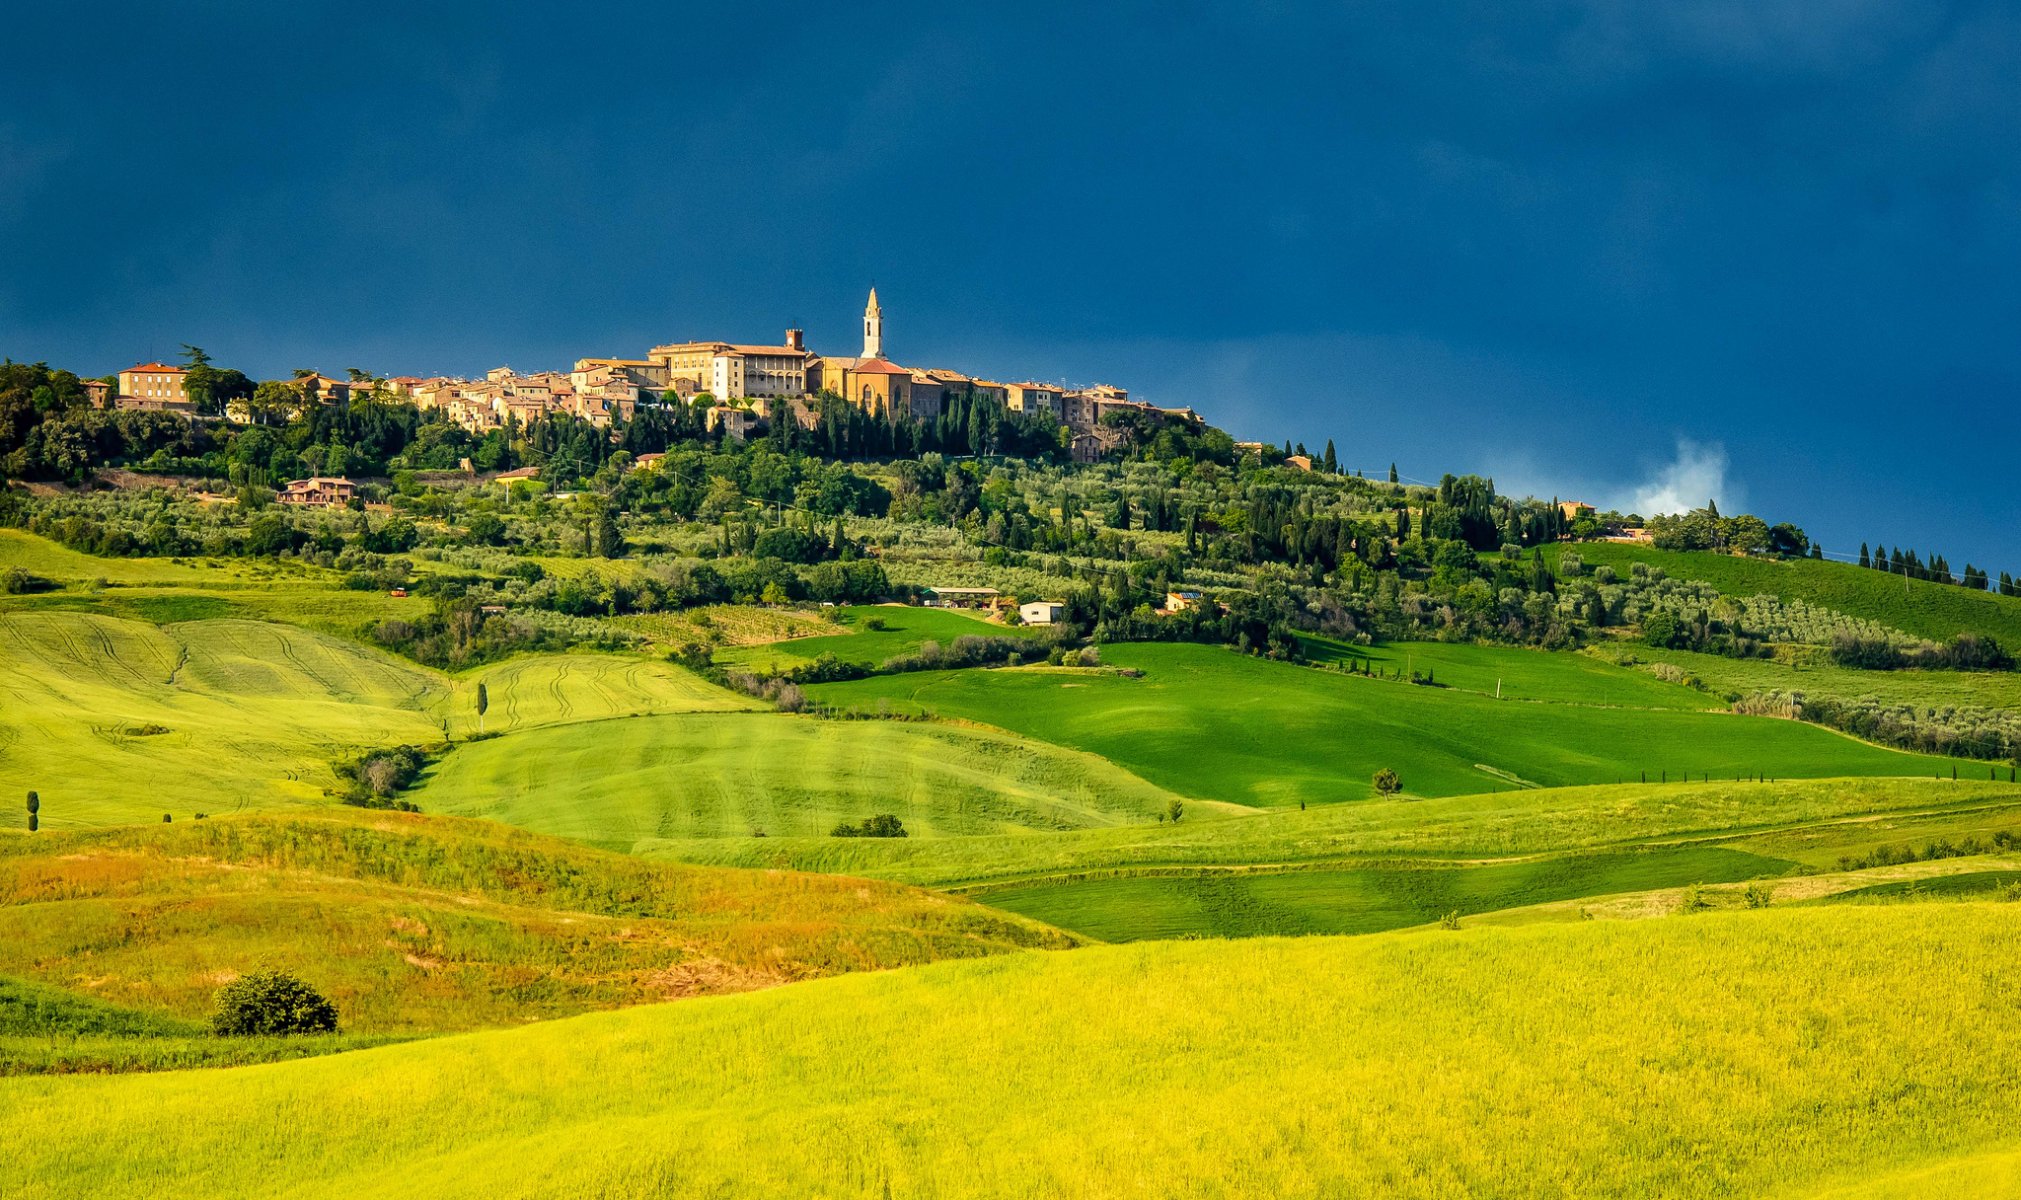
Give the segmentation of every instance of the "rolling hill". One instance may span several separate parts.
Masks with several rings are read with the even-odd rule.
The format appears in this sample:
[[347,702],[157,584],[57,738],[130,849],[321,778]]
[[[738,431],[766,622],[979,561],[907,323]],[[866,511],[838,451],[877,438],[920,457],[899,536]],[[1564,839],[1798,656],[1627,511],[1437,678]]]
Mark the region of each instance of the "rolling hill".
[[614,855],[488,823],[339,808],[89,832],[0,835],[0,977],[11,976],[170,1025],[204,1019],[218,985],[251,969],[281,969],[309,980],[336,1003],[346,1033],[407,1035],[511,1024],[602,1008],[759,987],[822,975],[1072,942],[1053,930],[969,902],[886,883],[784,872],[683,867]]
[[2021,1029],[2005,1019],[2017,981],[2008,904],[1772,909],[1650,921],[1241,942],[1182,942],[1002,957],[561,1021],[236,1072],[0,1080],[0,1118],[13,1133],[0,1188],[23,1199],[148,1189],[201,1198],[289,1196],[901,1196],[1328,1195],[1554,1197],[1907,1196],[1936,1179],[1964,1198],[2005,1195],[2021,1077]]

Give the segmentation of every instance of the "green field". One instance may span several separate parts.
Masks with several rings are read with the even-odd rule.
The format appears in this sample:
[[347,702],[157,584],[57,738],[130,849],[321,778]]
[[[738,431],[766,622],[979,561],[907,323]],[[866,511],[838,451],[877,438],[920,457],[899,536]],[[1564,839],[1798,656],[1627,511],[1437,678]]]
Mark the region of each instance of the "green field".
[[[780,673],[810,663],[825,653],[844,661],[875,667],[896,655],[916,652],[924,642],[935,641],[945,645],[962,636],[1035,636],[1034,628],[1005,626],[963,611],[894,605],[849,606],[836,611],[845,632],[745,647],[720,654],[718,660],[764,673]],[[886,626],[881,630],[869,629],[866,623],[875,620]]]
[[427,811],[490,818],[623,851],[646,839],[681,838],[825,837],[837,823],[888,812],[901,818],[911,838],[1040,832],[1153,821],[1175,797],[1100,759],[988,729],[893,721],[832,721],[775,713],[662,716],[555,727],[462,746],[449,755],[411,796]]
[[974,893],[988,904],[1103,941],[1119,942],[1158,938],[1371,933],[1434,922],[1450,914],[1473,914],[1569,899],[1693,883],[1720,883],[1779,875],[1792,864],[1725,848],[1696,847],[1638,852],[1616,852],[1467,867],[1378,867],[1284,871],[1211,870],[1174,874],[1145,874],[996,888]]
[[1383,643],[1361,646],[1321,637],[1302,638],[1309,661],[1410,678],[1412,672],[1429,677],[1442,688],[1467,691],[1511,701],[1534,701],[1610,707],[1703,710],[1724,708],[1719,699],[1693,689],[1665,682],[1646,673],[1625,670],[1584,655],[1524,648],[1426,642]]
[[[550,655],[505,662],[456,679],[378,651],[289,625],[228,619],[161,625],[84,612],[0,613],[0,790],[16,798],[30,788],[42,793],[44,826],[56,828],[188,817],[264,807],[322,802],[335,781],[331,760],[377,746],[436,743],[475,731],[474,686],[484,680],[490,695],[486,726],[494,731],[641,712],[720,711],[751,705],[673,665],[620,655]],[[21,821],[11,800],[4,827]]]
[[0,1191],[23,1199],[145,1192],[200,1198],[291,1196],[969,1196],[1263,1195],[1563,1197],[1908,1196],[1938,1171],[1954,1197],[2002,1197],[2007,1161],[2021,1104],[2021,1027],[2006,1019],[2017,983],[2011,905],[1959,904],[1775,909],[1650,921],[1239,942],[1172,943],[1026,955],[861,976],[238,1071],[0,1080],[0,1119],[11,1132]]
[[1704,552],[1665,551],[1633,544],[1596,542],[1548,548],[1547,557],[1554,565],[1561,553],[1576,553],[1588,568],[1608,564],[1624,575],[1637,562],[1661,568],[1672,578],[1699,580],[1730,596],[1772,595],[1785,600],[1798,599],[1851,616],[1864,618],[1924,638],[1944,641],[1966,631],[1990,635],[2010,649],[2021,647],[2021,599],[1920,580],[1911,580],[1851,564],[1808,559],[1780,560]]
[[1130,644],[1104,647],[1104,664],[1144,671],[1143,679],[1102,671],[1037,668],[913,673],[814,687],[809,693],[836,706],[870,709],[880,704],[991,723],[1028,736],[1096,754],[1182,795],[1264,806],[1331,803],[1367,797],[1375,770],[1398,770],[1406,792],[1427,796],[1465,794],[1497,786],[1565,786],[1684,777],[1932,776],[1950,770],[1950,761],[1884,749],[1796,722],[1728,714],[1496,700],[1478,693],[1356,677],[1257,659],[1213,646]]
[[1092,829],[1050,835],[945,839],[692,839],[642,843],[637,850],[652,857],[871,876],[933,886],[1089,877],[1148,868],[1309,865],[1389,861],[1470,862],[1681,843],[1729,845],[1753,854],[1828,867],[1839,853],[1928,836],[1989,836],[1998,829],[2021,829],[2021,785],[1925,780],[1837,779],[1736,784],[1617,785],[1412,800],[1384,800],[1167,825]]
[[[348,1034],[416,1034],[514,1024],[602,1008],[762,987],[844,971],[874,969],[1071,942],[1053,931],[964,900],[861,879],[677,866],[610,854],[488,823],[342,808],[87,832],[0,835],[0,978],[12,977],[123,1013],[128,1025],[63,1016],[58,1033],[186,1038],[222,982],[253,969],[285,969],[331,997]],[[0,1063],[24,1049],[0,991]]]

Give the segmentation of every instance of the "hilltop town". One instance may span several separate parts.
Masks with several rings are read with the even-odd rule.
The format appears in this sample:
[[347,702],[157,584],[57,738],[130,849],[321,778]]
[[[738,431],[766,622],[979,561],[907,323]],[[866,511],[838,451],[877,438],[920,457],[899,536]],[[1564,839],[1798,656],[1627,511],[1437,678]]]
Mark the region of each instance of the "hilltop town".
[[[436,413],[475,436],[521,428],[562,413],[603,429],[632,420],[641,407],[679,403],[702,411],[706,430],[740,442],[789,422],[803,430],[818,426],[823,399],[843,403],[871,416],[934,422],[957,400],[992,405],[1003,411],[1051,421],[1062,431],[1061,444],[1076,462],[1096,462],[1125,436],[1111,415],[1129,413],[1199,424],[1191,408],[1163,408],[1131,398],[1126,388],[1105,384],[1077,387],[1029,381],[1000,383],[947,368],[901,365],[886,354],[883,310],[873,286],[864,311],[861,353],[849,357],[810,350],[801,329],[789,327],[777,345],[696,339],[654,346],[639,358],[583,357],[568,370],[522,373],[501,365],[477,379],[399,375],[381,378],[359,370],[342,379],[307,370],[284,384],[296,394],[238,395],[214,406],[226,418],[246,423],[291,413],[275,410],[344,403],[370,392]],[[204,415],[205,403],[189,394],[189,368],[152,361],[119,372],[116,388],[107,380],[83,382],[100,407]]]

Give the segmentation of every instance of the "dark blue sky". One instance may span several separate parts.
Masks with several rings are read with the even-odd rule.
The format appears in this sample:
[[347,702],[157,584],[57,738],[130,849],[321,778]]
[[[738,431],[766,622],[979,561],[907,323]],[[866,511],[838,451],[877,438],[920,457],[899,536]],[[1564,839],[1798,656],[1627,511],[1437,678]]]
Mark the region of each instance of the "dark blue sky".
[[228,4],[20,5],[0,117],[0,353],[100,374],[192,341],[255,375],[304,366],[413,374],[546,367],[695,336],[763,340],[798,322],[815,348],[851,353],[865,286],[878,283],[894,358],[988,375],[1119,382],[1158,402],[1191,403],[1237,435],[1336,443],[1349,464],[1421,477],[1477,469],[1508,489],[1648,507],[1667,497],[1799,521],[1837,552],[1874,538],[2021,571],[2013,473],[2021,423],[2021,13],[2011,4],[1832,0],[1298,5],[770,5]]

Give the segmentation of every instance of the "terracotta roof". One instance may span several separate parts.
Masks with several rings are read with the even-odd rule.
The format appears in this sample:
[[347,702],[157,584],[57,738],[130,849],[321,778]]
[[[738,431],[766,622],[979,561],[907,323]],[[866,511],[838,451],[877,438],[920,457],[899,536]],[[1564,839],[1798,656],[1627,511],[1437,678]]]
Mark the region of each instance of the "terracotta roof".
[[859,361],[852,370],[857,374],[896,375],[908,376],[912,373],[882,358],[870,358]]
[[164,372],[180,374],[186,373],[184,368],[169,365],[156,362],[145,364],[137,365],[128,369],[129,372],[152,372],[159,373]]
[[749,355],[757,355],[805,358],[807,353],[804,349],[797,349],[785,346],[732,344],[728,347],[731,352]]

